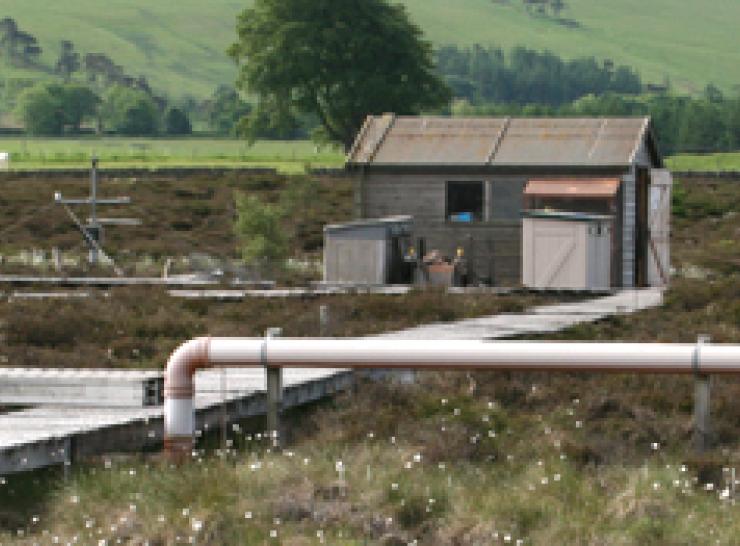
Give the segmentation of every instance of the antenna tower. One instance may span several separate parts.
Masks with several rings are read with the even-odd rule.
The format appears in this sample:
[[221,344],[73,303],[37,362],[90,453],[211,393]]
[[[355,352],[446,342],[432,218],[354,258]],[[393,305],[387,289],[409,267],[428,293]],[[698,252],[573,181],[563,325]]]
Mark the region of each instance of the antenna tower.
[[[98,197],[97,188],[98,179],[97,175],[98,163],[98,158],[93,155],[90,179],[90,194],[87,198],[65,199],[59,191],[54,193],[54,202],[62,205],[69,216],[81,232],[89,247],[88,260],[91,265],[96,265],[101,255],[112,263],[117,275],[123,275],[122,271],[105,252],[102,247],[104,225],[139,225],[141,220],[130,218],[98,218],[97,209],[99,205],[127,205],[131,203],[130,197],[104,198]],[[70,207],[70,205],[90,205],[90,215],[84,224]]]

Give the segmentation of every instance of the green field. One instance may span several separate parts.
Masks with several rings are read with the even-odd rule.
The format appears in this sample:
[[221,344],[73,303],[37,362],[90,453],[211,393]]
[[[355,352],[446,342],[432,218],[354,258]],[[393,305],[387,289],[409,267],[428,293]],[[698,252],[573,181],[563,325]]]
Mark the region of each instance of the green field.
[[[740,17],[740,3],[735,0],[621,0],[617,2],[595,2],[588,0],[567,0],[568,8],[562,15],[577,21],[580,26],[573,29],[554,20],[529,16],[518,0],[460,0],[453,2],[438,0],[405,0],[414,20],[422,26],[431,40],[437,44],[499,44],[507,48],[516,45],[551,50],[565,57],[591,55],[634,67],[640,71],[646,81],[661,82],[667,77],[680,90],[699,91],[707,82],[714,82],[730,92],[739,81],[740,50],[737,46],[736,27]],[[9,16],[17,20],[21,28],[38,37],[44,50],[43,60],[48,65],[54,65],[61,39],[72,39],[80,52],[106,52],[130,74],[147,76],[157,90],[175,97],[206,97],[219,84],[233,82],[236,69],[224,52],[235,36],[234,23],[236,15],[250,0],[179,1],[109,0],[103,5],[97,0],[71,0],[55,3],[38,0],[3,0],[0,17]],[[15,72],[0,68],[6,74]]]
[[99,156],[101,167],[215,166],[230,167],[244,166],[259,167],[273,167],[284,173],[304,172],[305,167],[338,167],[343,165],[344,157],[340,149],[329,146],[319,148],[311,141],[259,141],[251,145],[245,140],[188,138],[184,139],[160,139],[103,137],[78,139],[62,138],[0,138],[0,152],[9,152],[11,159],[10,167],[14,170],[69,168],[86,167],[93,155]]
[[[80,168],[89,166],[89,159],[95,154],[101,159],[101,167],[136,168],[170,166],[272,167],[289,174],[303,172],[306,167],[341,167],[344,163],[344,155],[339,148],[330,146],[318,147],[310,141],[258,141],[251,145],[243,140],[207,138],[160,139],[143,138],[0,138],[0,152],[9,152],[11,156],[10,169],[15,170]],[[740,170],[740,152],[699,155],[678,155],[667,158],[667,166],[674,171],[715,171]]]
[[740,171],[740,152],[733,152],[731,153],[722,153],[695,155],[687,154],[676,155],[667,159],[667,164],[670,169],[676,171]]

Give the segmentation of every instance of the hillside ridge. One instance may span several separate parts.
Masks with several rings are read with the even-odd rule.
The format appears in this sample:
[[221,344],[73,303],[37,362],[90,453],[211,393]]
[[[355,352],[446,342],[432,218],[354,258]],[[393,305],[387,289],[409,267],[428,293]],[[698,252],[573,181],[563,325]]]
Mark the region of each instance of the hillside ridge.
[[[738,81],[737,67],[740,63],[740,48],[730,46],[736,42],[735,27],[740,18],[740,3],[729,0],[684,0],[679,3],[669,0],[628,0],[602,5],[584,0],[567,0],[558,16],[537,13],[524,7],[524,0],[459,0],[453,3],[440,0],[403,0],[412,16],[435,45],[455,44],[465,46],[475,43],[499,45],[506,49],[521,45],[540,50],[547,49],[566,58],[593,56],[636,68],[646,82],[661,83],[668,80],[677,90],[695,92],[712,82],[729,91],[734,91]],[[145,75],[156,90],[177,98],[209,96],[217,85],[232,82],[237,70],[224,51],[235,38],[235,15],[252,2],[241,0],[213,0],[207,3],[183,0],[174,5],[165,1],[109,0],[103,9],[95,0],[68,0],[63,3],[49,3],[42,0],[4,0],[0,17],[13,17],[24,30],[37,37],[43,50],[41,61],[48,66],[53,66],[59,53],[61,40],[71,40],[80,53],[105,53],[132,75]],[[29,70],[19,70],[0,65],[1,75],[29,75]]]

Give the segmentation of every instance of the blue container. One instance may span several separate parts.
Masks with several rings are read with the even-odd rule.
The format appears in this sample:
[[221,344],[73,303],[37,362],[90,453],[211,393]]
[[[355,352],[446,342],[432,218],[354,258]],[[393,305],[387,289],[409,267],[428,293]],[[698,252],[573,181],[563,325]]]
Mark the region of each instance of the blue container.
[[473,214],[470,212],[463,212],[461,213],[454,214],[450,216],[450,221],[457,222],[471,223],[473,220]]

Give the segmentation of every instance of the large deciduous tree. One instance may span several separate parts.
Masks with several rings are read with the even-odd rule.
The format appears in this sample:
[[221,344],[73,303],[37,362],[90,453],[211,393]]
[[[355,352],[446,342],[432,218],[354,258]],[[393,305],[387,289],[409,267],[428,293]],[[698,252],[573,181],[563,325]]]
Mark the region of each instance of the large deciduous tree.
[[155,102],[145,91],[117,85],[108,89],[104,96],[101,111],[103,123],[106,129],[122,135],[135,136],[155,135],[158,131],[160,114]]
[[390,4],[385,0],[255,0],[254,5],[239,15],[237,25],[238,41],[229,48],[229,54],[241,66],[237,85],[257,98],[257,107],[247,121],[269,118],[276,127],[292,124],[298,114],[316,115],[326,136],[348,148],[366,115],[387,112],[412,114],[444,105],[449,99],[449,90],[436,74],[430,44],[423,39],[421,29],[411,22],[404,6]]
[[66,132],[78,133],[82,123],[92,118],[96,115],[100,98],[87,87],[74,84],[39,83],[23,92],[19,98],[17,109],[28,133],[35,135],[50,135],[59,136]]

